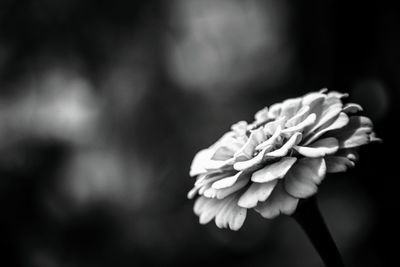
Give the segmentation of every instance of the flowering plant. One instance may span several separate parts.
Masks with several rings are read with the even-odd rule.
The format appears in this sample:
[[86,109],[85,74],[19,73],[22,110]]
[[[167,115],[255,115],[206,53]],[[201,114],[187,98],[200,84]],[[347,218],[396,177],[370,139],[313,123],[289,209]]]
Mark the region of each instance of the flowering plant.
[[258,111],[255,115],[255,121],[251,123],[241,121],[233,125],[230,131],[222,136],[216,143],[196,154],[191,165],[190,175],[197,178],[193,188],[188,194],[189,199],[199,195],[194,204],[194,211],[199,217],[200,224],[205,224],[214,219],[216,224],[220,228],[240,229],[244,222],[248,209],[254,209],[265,218],[273,218],[282,213],[292,215],[298,206],[299,200],[311,197],[317,192],[318,186],[328,173],[342,172],[353,166],[358,158],[357,147],[379,140],[373,132],[373,124],[369,118],[356,114],[363,109],[356,103],[343,104],[342,99],[348,95],[323,89],[297,98],[289,99]]

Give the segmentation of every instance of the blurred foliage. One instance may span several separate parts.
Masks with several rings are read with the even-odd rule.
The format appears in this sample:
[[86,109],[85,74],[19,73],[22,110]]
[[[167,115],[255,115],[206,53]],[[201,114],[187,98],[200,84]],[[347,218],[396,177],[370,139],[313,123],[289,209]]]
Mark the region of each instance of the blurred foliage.
[[383,1],[295,1],[263,0],[151,1],[4,0],[0,2],[0,242],[3,255],[0,260],[1,266],[175,266],[179,265],[284,266],[321,266],[321,262],[301,230],[286,216],[270,222],[251,212],[242,230],[236,233],[219,230],[213,225],[201,226],[192,212],[192,202],[185,198],[192,183],[188,171],[192,157],[197,150],[209,145],[236,121],[250,120],[254,111],[278,101],[324,87],[350,93],[350,101],[361,103],[376,123],[376,132],[386,143],[362,150],[359,166],[345,174],[331,175],[322,185],[319,195],[322,211],[349,266],[386,266],[394,250],[385,240],[398,228],[392,219],[397,203],[395,188],[390,183],[397,179],[394,158],[389,155],[398,145],[396,130],[400,82],[400,18],[394,4]]

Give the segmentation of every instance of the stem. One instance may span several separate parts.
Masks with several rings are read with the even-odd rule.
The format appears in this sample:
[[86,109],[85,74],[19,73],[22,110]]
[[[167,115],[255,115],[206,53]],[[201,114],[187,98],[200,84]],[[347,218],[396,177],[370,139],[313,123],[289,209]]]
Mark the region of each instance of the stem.
[[318,208],[316,198],[312,197],[307,199],[301,200],[298,207],[296,211],[292,216],[302,228],[305,232],[315,248],[319,254],[326,267],[344,267],[343,261],[333,239],[332,238],[320,212]]

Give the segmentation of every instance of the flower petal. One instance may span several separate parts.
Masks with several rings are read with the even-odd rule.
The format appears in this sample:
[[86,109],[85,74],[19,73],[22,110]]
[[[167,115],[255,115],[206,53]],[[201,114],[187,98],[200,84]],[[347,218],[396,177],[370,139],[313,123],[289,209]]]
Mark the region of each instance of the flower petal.
[[251,133],[246,143],[235,153],[234,157],[239,159],[244,160],[252,158],[253,155],[255,151],[256,146],[263,142],[265,139],[265,134],[263,130],[264,129],[260,127],[253,131]]
[[232,197],[223,199],[218,201],[224,201],[215,217],[215,222],[218,228],[227,228],[229,227],[232,230],[239,230],[243,224],[247,213],[247,209],[242,208],[237,205],[236,200],[237,200],[236,195]]
[[353,103],[349,103],[344,106],[342,111],[346,113],[347,114],[355,114],[355,113],[363,111],[363,109],[359,104]]
[[303,106],[294,116],[287,120],[287,121],[285,125],[287,127],[292,127],[296,125],[305,119],[305,116],[308,115],[310,108],[309,106]]
[[234,175],[223,178],[213,183],[212,186],[215,189],[220,189],[229,187],[233,185],[239,178],[243,173],[244,172],[239,172]]
[[325,158],[327,168],[327,172],[330,173],[344,172],[348,170],[347,169],[351,168],[355,166],[355,163],[349,159],[345,157],[337,156],[329,156]]
[[304,130],[303,129],[313,124],[316,120],[316,115],[317,114],[313,113],[309,115],[308,114],[307,118],[298,124],[292,127],[286,128],[280,132],[286,136],[289,136],[296,132],[300,132]]
[[264,201],[269,197],[271,193],[278,181],[279,180],[274,180],[269,182],[263,183],[252,183],[245,193],[239,198],[238,204],[240,207],[247,208],[252,208],[256,206],[258,202],[260,202]]
[[331,131],[342,128],[343,127],[347,125],[349,121],[349,117],[343,112],[341,112],[334,122],[332,124],[327,127],[323,128],[319,130],[318,129],[316,133],[309,133],[305,139],[306,140],[303,145],[305,146],[313,142],[319,138],[319,137],[328,132]]
[[194,208],[193,209],[195,214],[199,216],[199,220],[200,224],[205,224],[209,222],[216,216],[219,211],[223,202],[219,201],[221,200],[214,199],[210,199],[203,196],[200,197],[195,200]]
[[278,126],[274,134],[269,138],[265,141],[259,144],[255,149],[257,150],[261,150],[267,147],[274,145],[280,136],[281,128],[282,127]]
[[341,129],[336,130],[331,133],[330,136],[336,137],[339,141],[340,148],[348,148],[357,147],[369,143],[371,140],[372,131],[373,127],[372,121],[368,118],[363,116],[351,116],[349,122],[347,125]]
[[266,107],[262,109],[257,112],[254,117],[255,119],[256,124],[260,124],[263,123],[269,119],[268,112],[268,107]]
[[213,151],[212,151],[209,149],[202,149],[204,150],[200,150],[195,156],[191,164],[190,171],[190,176],[196,176],[203,173],[207,172],[208,171],[204,168],[205,162],[206,162],[211,158]]
[[263,183],[270,182],[270,181],[284,177],[288,171],[296,161],[298,159],[294,157],[284,157],[279,161],[268,165],[252,174],[251,180],[256,183]]
[[326,172],[326,166],[324,158],[302,158],[293,166],[287,174],[284,179],[285,183],[285,188],[288,193],[297,198],[306,198],[316,193],[318,189],[317,185],[318,186],[325,176]]
[[301,106],[302,98],[298,97],[300,98],[296,98],[288,99],[283,102],[282,101],[281,110],[280,116],[283,116],[287,118],[290,118],[294,116],[300,108]]
[[296,133],[292,135],[288,141],[280,148],[278,149],[267,153],[266,156],[273,157],[282,157],[286,155],[292,147],[296,145],[301,141],[302,135],[301,133],[297,132]]
[[302,155],[306,157],[316,158],[317,157],[323,157],[323,156],[332,154],[336,153],[339,148],[339,144],[337,139],[332,137],[328,137],[328,138],[321,139],[308,146],[294,146],[295,151],[296,150]]
[[266,201],[259,203],[255,209],[261,216],[265,218],[270,219],[277,217],[281,213],[288,215],[292,215],[295,210],[297,206],[299,200],[288,194],[285,190],[282,182],[279,182],[275,187],[273,191]]

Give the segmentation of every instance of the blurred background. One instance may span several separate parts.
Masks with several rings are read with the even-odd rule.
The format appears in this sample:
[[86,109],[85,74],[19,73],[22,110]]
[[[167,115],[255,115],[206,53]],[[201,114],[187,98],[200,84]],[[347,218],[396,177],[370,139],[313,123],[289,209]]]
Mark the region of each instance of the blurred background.
[[330,175],[320,187],[319,201],[322,212],[348,266],[388,266],[397,246],[392,244],[398,225],[395,220],[398,209],[396,181],[398,177],[396,156],[391,156],[398,148],[397,130],[400,86],[400,10],[390,1],[369,1],[207,0],[88,1],[70,0],[1,0],[0,7],[0,224],[1,266],[63,267],[88,266],[293,266],[322,266],[321,261],[304,234],[291,218],[283,216],[271,221],[251,211],[240,232],[220,230],[212,223],[202,227],[192,211],[193,202],[185,198],[194,181],[187,175],[194,153],[215,141],[237,120],[251,120],[255,111],[279,101],[325,87],[350,94],[350,101],[360,103],[374,122],[377,134],[385,143],[361,149],[358,166],[347,173]]

